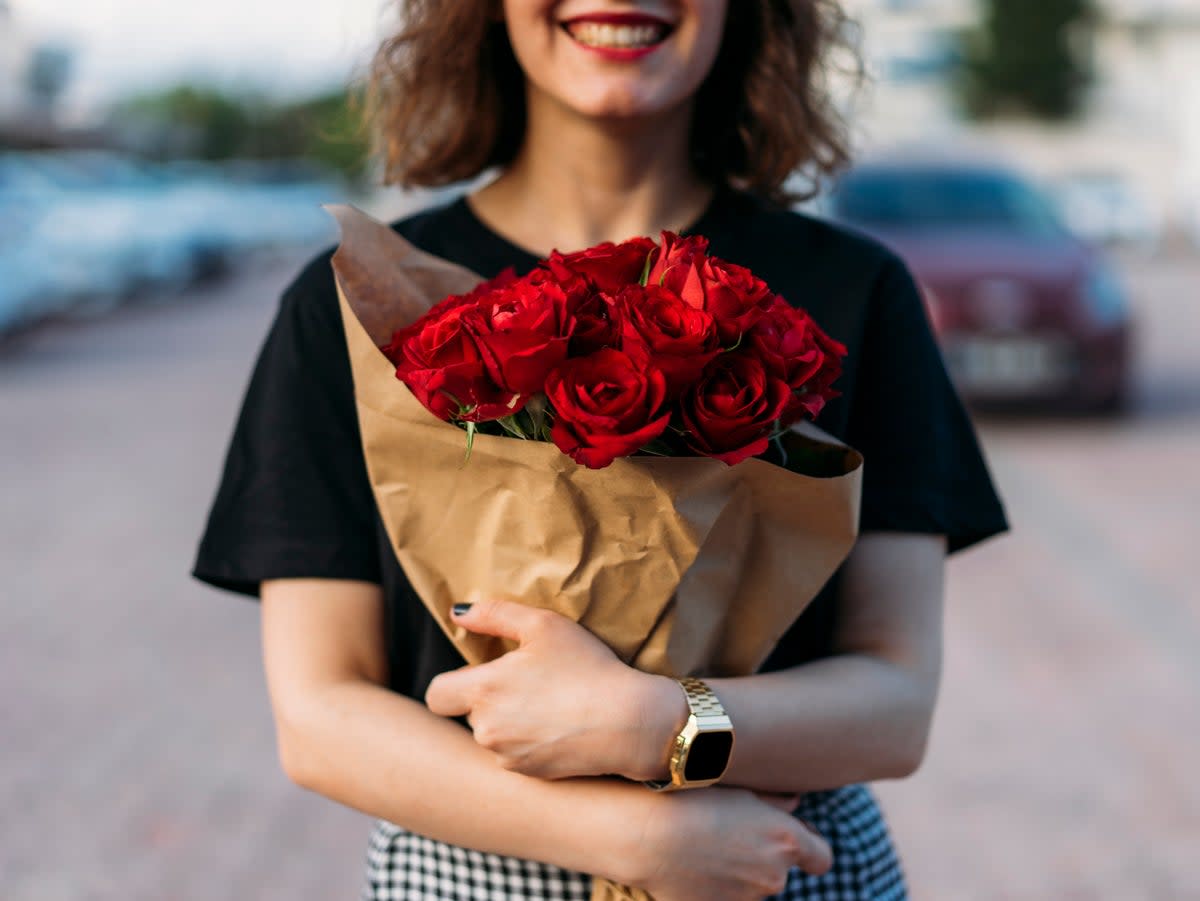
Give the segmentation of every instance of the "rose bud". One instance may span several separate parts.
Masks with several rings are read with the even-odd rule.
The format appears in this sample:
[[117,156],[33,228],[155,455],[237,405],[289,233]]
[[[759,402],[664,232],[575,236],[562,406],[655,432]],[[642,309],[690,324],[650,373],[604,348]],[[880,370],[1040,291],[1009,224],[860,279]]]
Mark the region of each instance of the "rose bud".
[[745,268],[707,255],[708,241],[700,236],[680,237],[665,231],[662,235],[662,247],[649,274],[648,285],[661,285],[673,291],[691,306],[709,313],[715,320],[724,346],[729,347],[737,344],[741,335],[761,317],[770,306],[772,295],[766,284]]
[[755,353],[739,350],[721,355],[709,365],[702,378],[681,400],[681,417],[687,432],[685,441],[693,450],[732,465],[766,450],[777,422],[789,402],[791,391],[787,383],[770,370]]
[[670,421],[670,411],[665,409],[666,379],[655,367],[639,364],[619,350],[603,349],[587,357],[568,359],[547,377],[546,394],[555,417],[550,434],[555,444],[576,462],[593,469],[605,468],[617,458],[632,454],[663,433]]
[[691,269],[707,255],[708,239],[700,235],[680,236],[670,232],[661,232],[661,245],[654,255],[652,265],[648,274],[647,285],[664,285],[669,275],[674,281]]

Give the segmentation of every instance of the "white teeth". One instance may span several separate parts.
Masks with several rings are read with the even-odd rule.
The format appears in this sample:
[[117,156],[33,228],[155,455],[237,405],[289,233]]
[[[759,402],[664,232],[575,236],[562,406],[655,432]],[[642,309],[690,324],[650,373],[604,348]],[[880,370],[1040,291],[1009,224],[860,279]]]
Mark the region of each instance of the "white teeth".
[[594,22],[579,22],[571,25],[570,32],[574,39],[588,46],[621,49],[636,49],[651,46],[659,42],[664,35],[664,28],[656,25],[618,25]]

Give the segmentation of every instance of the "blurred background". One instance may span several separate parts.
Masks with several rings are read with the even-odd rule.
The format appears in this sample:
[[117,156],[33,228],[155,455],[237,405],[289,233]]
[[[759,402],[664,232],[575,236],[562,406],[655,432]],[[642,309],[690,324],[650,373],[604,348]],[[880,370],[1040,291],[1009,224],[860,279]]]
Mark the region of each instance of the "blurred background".
[[[143,0],[0,0],[0,678],[0,804],[0,897],[12,900],[353,898],[365,848],[367,820],[290,786],[279,771],[258,657],[257,607],[191,583],[186,575],[252,361],[282,288],[306,258],[335,237],[319,203],[349,201],[391,219],[438,196],[380,189],[355,118],[356,78],[387,23],[379,1],[152,4]],[[903,252],[918,277],[953,377],[973,408],[1015,531],[951,561],[944,693],[926,766],[911,780],[879,786],[917,899],[1199,899],[1200,790],[1189,768],[1200,756],[1200,593],[1186,573],[1200,529],[1200,4],[1192,0],[849,0],[870,76],[865,89],[844,95],[861,162],[805,208],[875,234]]]

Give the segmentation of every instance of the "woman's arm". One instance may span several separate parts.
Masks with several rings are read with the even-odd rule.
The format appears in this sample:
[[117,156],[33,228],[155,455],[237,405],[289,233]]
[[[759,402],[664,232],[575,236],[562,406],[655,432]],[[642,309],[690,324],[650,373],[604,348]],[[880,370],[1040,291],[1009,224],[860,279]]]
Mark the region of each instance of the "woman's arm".
[[264,659],[283,769],[301,786],[429,837],[480,850],[543,861],[645,887],[665,901],[683,898],[758,898],[777,890],[792,864],[818,873],[829,867],[828,848],[785,814],[745,791],[727,790],[699,793],[705,797],[671,798],[618,780],[576,779],[548,782],[510,771],[457,724],[433,715],[423,705],[387,690],[380,588],[371,584],[328,580],[278,580],[262,583]]
[[861,538],[844,567],[834,656],[789,670],[741,679],[709,680],[737,727],[738,740],[726,783],[775,792],[819,790],[864,781],[908,777],[920,766],[925,751],[940,683],[945,542],[941,536],[870,533]]
[[[708,680],[734,722],[738,742],[724,783],[762,791],[792,793],[910,775],[922,760],[940,678],[944,539],[940,536],[872,532],[861,537],[844,568],[834,656],[789,670],[741,678]],[[468,715],[479,742],[499,754],[510,769],[548,778],[597,773],[617,773],[636,779],[665,779],[669,746],[688,715],[683,692],[672,680],[643,674],[624,666],[588,632],[563,617],[497,601],[474,606],[460,621],[466,628],[519,640],[521,648],[494,662],[437,677],[427,696],[431,709],[446,716]]]

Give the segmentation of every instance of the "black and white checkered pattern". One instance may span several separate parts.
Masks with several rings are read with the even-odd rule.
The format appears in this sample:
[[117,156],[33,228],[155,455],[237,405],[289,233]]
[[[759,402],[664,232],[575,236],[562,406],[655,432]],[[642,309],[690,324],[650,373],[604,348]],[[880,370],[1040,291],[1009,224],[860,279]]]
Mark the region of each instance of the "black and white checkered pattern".
[[807,794],[795,813],[815,827],[832,846],[834,861],[831,871],[820,877],[811,876],[795,868],[790,872],[786,889],[770,901],[904,901],[907,897],[906,883],[882,813],[872,793],[865,786],[857,785],[831,791]]
[[[591,893],[591,877],[545,864],[478,852],[424,838],[384,821],[378,821],[371,835],[361,901],[587,901]],[[907,897],[905,881],[880,810],[871,792],[865,786],[850,786],[842,789],[808,794],[795,814],[813,825],[833,846],[834,864],[832,871],[818,878],[793,868],[785,891],[767,901],[904,901]]]

